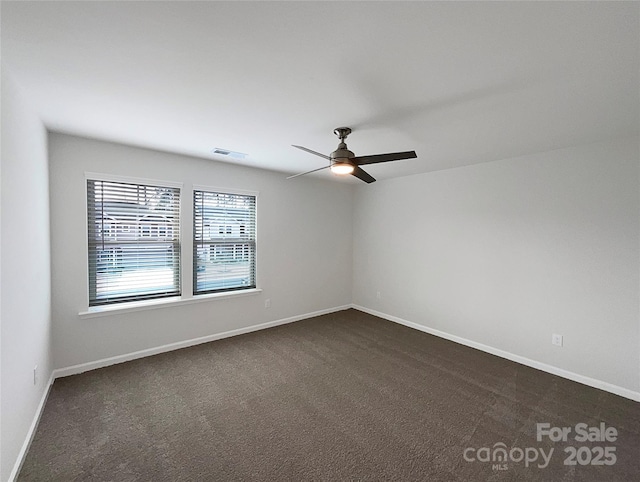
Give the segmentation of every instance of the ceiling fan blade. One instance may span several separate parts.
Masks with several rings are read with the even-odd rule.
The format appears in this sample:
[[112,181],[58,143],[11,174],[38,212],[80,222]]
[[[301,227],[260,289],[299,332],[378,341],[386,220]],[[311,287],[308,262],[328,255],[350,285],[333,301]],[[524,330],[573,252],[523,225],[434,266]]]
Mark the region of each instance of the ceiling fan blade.
[[402,152],[383,154],[366,156],[361,156],[352,158],[351,161],[359,165],[364,165],[385,162],[392,161],[415,158],[418,156],[414,151],[408,151]]
[[300,146],[296,145],[292,145],[292,147],[298,148],[311,154],[313,154],[328,160],[332,159],[329,156],[322,154],[307,148]]
[[324,169],[331,167],[329,166],[325,166],[312,170],[308,171],[293,175],[286,178],[286,179],[290,179],[307,174],[318,171]]
[[355,166],[354,170],[351,174],[361,180],[367,183],[372,183],[376,181],[376,179],[374,178],[365,171],[359,167]]

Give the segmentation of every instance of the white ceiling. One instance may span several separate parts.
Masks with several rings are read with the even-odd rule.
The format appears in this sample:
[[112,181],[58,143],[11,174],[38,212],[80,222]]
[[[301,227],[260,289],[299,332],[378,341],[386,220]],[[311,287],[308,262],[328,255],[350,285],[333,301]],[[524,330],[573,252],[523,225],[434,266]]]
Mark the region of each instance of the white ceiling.
[[[466,165],[639,133],[640,3],[580,2],[85,2],[2,2],[2,64],[28,95],[48,129],[292,173],[321,167],[326,161],[290,147],[294,143],[328,154],[338,145],[332,129],[344,125],[354,129],[347,143],[357,156],[415,149],[419,158],[366,167],[378,179]],[[243,161],[216,156],[209,153],[214,146],[250,154]],[[314,175],[331,177],[326,170]]]

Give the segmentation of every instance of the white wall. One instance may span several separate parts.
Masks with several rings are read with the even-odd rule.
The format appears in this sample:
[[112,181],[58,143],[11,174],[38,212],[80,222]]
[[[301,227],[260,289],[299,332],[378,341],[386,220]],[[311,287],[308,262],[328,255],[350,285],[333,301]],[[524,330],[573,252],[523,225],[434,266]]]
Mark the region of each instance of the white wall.
[[[565,149],[472,166],[388,180],[357,188],[354,204],[354,303],[379,312],[639,393],[640,389],[639,264],[639,161],[638,137]],[[564,335],[563,349],[550,345],[552,332]]]
[[[52,133],[49,142],[50,161],[53,347],[55,368],[62,368],[263,323],[351,304],[352,237],[351,218],[352,190],[350,185],[311,178],[286,179],[283,174],[172,154]],[[184,244],[191,238],[191,183],[222,188],[258,191],[258,220],[257,283],[264,291],[259,294],[86,319],[79,317],[78,313],[87,310],[87,267],[85,171],[184,183],[182,235]],[[188,258],[184,264],[183,285],[191,282],[191,268]],[[265,309],[266,298],[271,299],[271,308]]]
[[[52,368],[50,352],[50,257],[49,234],[49,197],[46,132],[42,123],[28,105],[21,91],[2,68],[1,105],[1,209],[1,304],[0,312],[1,394],[0,402],[1,432],[1,459],[0,480],[8,480],[22,448],[41,401],[47,391]],[[33,368],[38,365],[38,382],[33,384]]]

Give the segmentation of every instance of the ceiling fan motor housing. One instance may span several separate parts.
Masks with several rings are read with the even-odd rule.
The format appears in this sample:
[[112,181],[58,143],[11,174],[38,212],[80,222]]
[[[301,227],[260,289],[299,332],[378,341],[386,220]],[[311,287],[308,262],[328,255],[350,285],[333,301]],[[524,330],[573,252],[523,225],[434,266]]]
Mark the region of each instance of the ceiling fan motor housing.
[[351,150],[349,150],[344,142],[341,142],[338,147],[338,149],[332,152],[330,156],[332,163],[338,162],[343,163],[351,163],[350,159],[356,156]]
[[344,163],[351,164],[353,163],[349,160],[355,156],[355,154],[347,148],[345,141],[347,137],[352,131],[349,127],[339,127],[334,129],[334,133],[340,140],[340,142],[337,149],[331,153],[330,157],[332,164],[337,163]]

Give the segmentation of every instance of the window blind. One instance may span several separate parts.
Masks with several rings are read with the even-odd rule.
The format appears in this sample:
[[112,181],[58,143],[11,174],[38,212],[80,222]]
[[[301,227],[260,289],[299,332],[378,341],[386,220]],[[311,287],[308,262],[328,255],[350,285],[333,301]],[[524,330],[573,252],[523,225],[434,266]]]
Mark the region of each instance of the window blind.
[[120,302],[140,300],[180,295],[180,192],[179,188],[94,180],[87,180],[89,277],[89,307]]
[[193,293],[198,294],[255,288],[256,242],[256,196],[194,190]]

